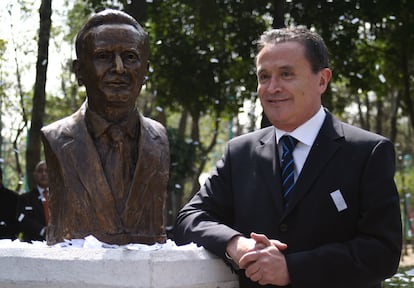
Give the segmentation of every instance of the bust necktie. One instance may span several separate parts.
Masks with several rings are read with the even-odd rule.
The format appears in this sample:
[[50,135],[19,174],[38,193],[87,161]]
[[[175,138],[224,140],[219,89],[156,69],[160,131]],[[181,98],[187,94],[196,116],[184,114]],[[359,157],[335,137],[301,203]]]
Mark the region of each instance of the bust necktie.
[[287,206],[288,198],[289,194],[293,188],[295,183],[294,178],[294,172],[295,166],[293,156],[293,151],[298,141],[298,140],[293,137],[289,135],[284,135],[280,140],[282,144],[283,151],[282,156],[282,179],[283,197],[285,201],[285,206]]
[[123,206],[123,202],[125,193],[126,193],[124,179],[125,175],[127,175],[125,159],[124,158],[124,140],[123,133],[120,127],[115,125],[109,127],[107,132],[110,139],[109,148],[104,167],[105,173],[115,199],[118,212],[122,210]]

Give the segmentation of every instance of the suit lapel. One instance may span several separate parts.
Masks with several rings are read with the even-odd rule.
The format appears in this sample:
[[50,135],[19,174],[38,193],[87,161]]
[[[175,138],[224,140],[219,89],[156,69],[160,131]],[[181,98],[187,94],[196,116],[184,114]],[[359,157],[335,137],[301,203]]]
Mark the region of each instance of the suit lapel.
[[40,218],[43,220],[45,219],[45,215],[44,210],[42,199],[40,195],[39,190],[36,188],[35,188],[30,191],[31,195],[32,201],[31,200],[33,207],[34,205],[33,210],[39,213]]
[[[104,173],[99,156],[92,139],[87,130],[84,118],[84,112],[80,111],[77,120],[75,115],[77,125],[73,125],[73,129],[67,133],[71,136],[72,140],[64,144],[67,154],[74,165],[68,167],[75,167],[79,178],[94,205],[94,209],[97,213],[99,220],[108,223],[112,223],[115,219],[119,219],[118,213],[117,213],[114,199]],[[105,214],[101,212],[105,210]]]
[[313,183],[319,176],[321,171],[335,153],[342,146],[336,139],[343,137],[342,129],[340,122],[333,118],[331,114],[328,111],[323,125],[311,149],[296,183],[294,189],[290,192],[291,197],[289,201],[289,205],[285,212],[285,216],[290,213],[303,197],[310,191]]
[[[148,123],[147,125],[145,118],[140,115],[140,134],[138,152],[138,161],[137,161],[131,186],[129,190],[122,219],[126,227],[130,227],[135,225],[140,221],[143,212],[148,211],[145,208],[146,205],[152,205],[146,199],[151,199],[150,192],[151,194],[150,183],[154,180],[152,176],[154,174],[147,171],[153,171],[159,173],[161,154],[163,150],[162,147],[156,147],[160,144],[156,140],[159,136]],[[147,177],[143,177],[142,175],[147,175]]]
[[283,209],[283,202],[281,189],[281,183],[280,166],[278,163],[278,159],[276,147],[276,138],[275,133],[273,127],[269,133],[264,136],[260,141],[260,145],[256,146],[257,157],[256,168],[258,172],[257,175],[258,181],[264,182],[267,189],[264,193],[267,191],[270,193],[277,210],[277,212],[282,213]]

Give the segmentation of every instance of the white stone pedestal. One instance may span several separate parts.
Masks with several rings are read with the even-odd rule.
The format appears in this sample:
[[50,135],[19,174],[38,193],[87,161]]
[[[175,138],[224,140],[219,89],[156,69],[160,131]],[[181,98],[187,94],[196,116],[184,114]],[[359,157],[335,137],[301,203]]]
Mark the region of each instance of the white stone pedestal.
[[229,288],[238,287],[237,276],[219,259],[204,249],[195,246],[190,249],[161,249],[150,251],[131,250],[124,248],[109,249],[105,248],[68,248],[46,247],[32,247],[16,248],[0,248],[0,288],[72,288],[76,287],[83,288],[143,288],[154,287],[161,288],[174,287],[187,288],[192,287],[203,288],[212,287]]

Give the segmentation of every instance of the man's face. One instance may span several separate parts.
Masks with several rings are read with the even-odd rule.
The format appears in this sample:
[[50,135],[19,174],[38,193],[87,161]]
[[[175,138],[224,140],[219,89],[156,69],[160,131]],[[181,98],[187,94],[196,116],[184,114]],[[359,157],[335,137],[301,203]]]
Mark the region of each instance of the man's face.
[[42,163],[44,164],[40,164],[34,172],[34,179],[37,185],[38,185],[43,188],[49,187],[48,186],[48,176],[47,167],[46,163]]
[[135,103],[148,70],[148,51],[145,51],[144,41],[133,26],[124,24],[111,24],[98,26],[89,31],[85,38],[85,49],[79,60],[75,60],[74,65],[78,78],[86,87],[89,108],[108,120],[116,122],[125,118],[131,110],[135,109]]
[[312,72],[310,63],[306,58],[304,52],[304,48],[300,43],[293,41],[276,44],[268,44],[258,53],[256,62],[258,85],[257,90],[264,112],[272,124],[278,128],[287,131],[292,131],[312,117],[319,109],[321,105],[321,95],[325,91],[331,76],[331,72],[327,67],[316,73]]

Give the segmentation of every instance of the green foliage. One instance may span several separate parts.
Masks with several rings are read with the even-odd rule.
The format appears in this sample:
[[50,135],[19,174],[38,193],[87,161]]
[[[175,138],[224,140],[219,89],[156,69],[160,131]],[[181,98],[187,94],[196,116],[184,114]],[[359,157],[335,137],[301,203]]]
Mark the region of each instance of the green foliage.
[[190,139],[187,138],[187,140],[182,137],[177,129],[171,128],[167,129],[170,146],[170,179],[169,184],[168,191],[175,191],[182,192],[183,180],[193,176],[195,174],[194,167],[194,163],[197,162],[197,143],[195,143]]
[[252,58],[254,51],[252,43],[266,27],[263,19],[257,16],[253,7],[241,2],[224,3],[213,1],[192,1],[186,2],[169,0],[167,1],[156,1],[148,8],[149,16],[153,21],[149,22],[151,41],[154,45],[152,51],[152,63],[153,71],[150,76],[150,81],[157,93],[159,105],[175,109],[179,108],[190,111],[191,115],[211,114],[219,116],[222,111],[235,115],[243,103],[243,99],[251,97],[251,91],[255,90],[255,81]]
[[395,179],[398,189],[402,198],[405,193],[409,193],[411,195],[410,200],[410,206],[414,208],[414,169],[411,167],[408,168],[403,170],[399,170],[396,172]]
[[76,1],[73,6],[68,12],[67,17],[67,22],[66,22],[69,29],[69,31],[67,34],[64,39],[69,43],[73,43],[73,41],[77,33],[80,29],[84,22],[87,18],[93,11],[90,4],[86,1]]

